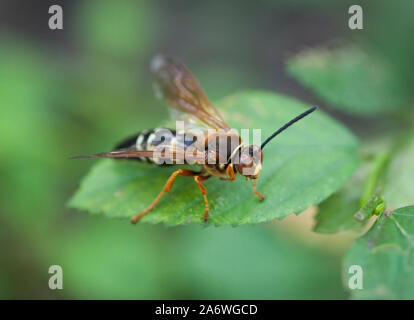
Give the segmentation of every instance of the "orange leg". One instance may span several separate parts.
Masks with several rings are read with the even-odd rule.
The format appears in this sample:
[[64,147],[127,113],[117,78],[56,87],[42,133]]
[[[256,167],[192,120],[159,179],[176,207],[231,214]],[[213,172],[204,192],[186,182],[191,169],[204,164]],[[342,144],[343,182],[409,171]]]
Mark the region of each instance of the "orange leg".
[[228,165],[228,166],[226,170],[226,173],[228,177],[229,178],[220,178],[221,180],[226,181],[234,181],[235,179],[235,175],[234,171],[233,164],[232,164]]
[[257,184],[258,179],[254,179],[253,184],[253,190],[254,194],[258,196],[261,202],[262,201],[265,199],[263,195],[256,190]]
[[170,191],[176,178],[178,175],[187,176],[193,176],[199,173],[190,170],[180,169],[171,174],[171,175],[164,186],[164,187],[160,193],[155,199],[151,205],[141,212],[132,218],[131,221],[132,224],[136,224],[138,220],[153,209],[157,204],[160,200],[164,194]]
[[226,172],[228,174],[229,178],[230,182],[231,181],[235,180],[235,176],[234,171],[233,164],[231,164],[227,167]]
[[207,198],[206,193],[207,195],[207,190],[202,183],[202,182],[206,180],[211,176],[194,176],[194,180],[197,184],[203,196],[205,207],[204,222],[206,222],[208,221],[209,211],[209,207]]

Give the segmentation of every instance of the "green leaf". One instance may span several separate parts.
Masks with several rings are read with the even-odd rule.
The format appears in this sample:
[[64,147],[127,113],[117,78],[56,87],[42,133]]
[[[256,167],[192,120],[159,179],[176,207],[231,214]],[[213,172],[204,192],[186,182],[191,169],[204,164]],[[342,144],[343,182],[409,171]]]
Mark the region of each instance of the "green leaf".
[[390,214],[384,214],[380,218],[367,234],[356,241],[345,257],[344,283],[347,288],[349,279],[353,275],[348,272],[351,265],[357,265],[361,267],[363,272],[363,289],[359,289],[351,290],[353,299],[414,299],[414,277],[412,271],[414,267],[414,206],[399,208]]
[[396,208],[404,206],[413,205],[414,203],[414,134],[410,134],[407,138],[399,140],[403,140],[402,146],[396,149],[389,167],[384,188],[384,197],[387,201],[387,204],[392,208]]
[[[300,213],[311,205],[319,203],[341,187],[350,176],[358,164],[357,155],[358,143],[355,137],[340,124],[321,111],[317,111],[282,134],[264,149],[263,169],[257,187],[267,198],[261,203],[252,192],[252,185],[239,176],[234,183],[213,178],[205,182],[210,206],[210,223],[218,225],[233,225],[264,222],[277,218],[282,218],[293,212]],[[93,213],[103,213],[111,217],[131,217],[147,207],[159,193],[174,168],[161,168],[129,161],[106,160],[98,162],[83,181],[80,188],[71,200],[70,205],[77,208],[88,210]],[[298,114],[304,111],[308,106],[294,99],[272,93],[257,91],[246,91],[229,97],[216,104],[233,128],[262,128],[262,138],[268,136],[278,128]],[[142,218],[143,222],[158,223],[163,222],[170,225],[184,224],[192,222],[201,222],[204,211],[204,204],[199,190],[191,178],[178,177],[170,193],[165,196],[154,210]]]
[[384,199],[380,196],[376,194],[374,194],[367,202],[363,207],[362,207],[354,214],[353,218],[358,221],[361,222],[367,221],[368,219],[374,215],[381,215],[384,210],[386,205]]
[[288,72],[303,85],[313,90],[319,97],[323,99],[333,107],[351,113],[367,115],[390,111],[400,108],[409,100],[401,88],[400,81],[386,62],[382,60],[373,53],[367,53],[355,47],[347,47],[333,50],[323,49],[312,49],[304,52],[291,59],[288,63],[287,68]]

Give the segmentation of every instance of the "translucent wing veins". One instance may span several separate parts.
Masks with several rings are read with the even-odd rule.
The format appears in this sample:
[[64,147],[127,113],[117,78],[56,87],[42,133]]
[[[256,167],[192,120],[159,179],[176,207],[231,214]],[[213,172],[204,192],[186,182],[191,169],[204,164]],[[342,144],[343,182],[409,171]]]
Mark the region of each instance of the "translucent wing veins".
[[151,63],[151,71],[155,74],[157,96],[165,99],[170,106],[183,112],[193,115],[206,124],[216,129],[222,129],[229,130],[230,128],[216,108],[211,103],[195,78],[185,66],[179,62],[169,57],[159,55],[154,57]]

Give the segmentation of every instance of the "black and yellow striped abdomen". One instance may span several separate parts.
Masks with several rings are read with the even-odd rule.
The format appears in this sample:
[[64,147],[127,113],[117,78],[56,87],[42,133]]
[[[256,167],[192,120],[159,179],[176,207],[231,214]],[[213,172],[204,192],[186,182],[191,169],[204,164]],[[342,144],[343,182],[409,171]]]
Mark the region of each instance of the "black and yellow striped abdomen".
[[[191,145],[195,141],[186,141],[182,135],[177,135],[175,129],[159,128],[156,129],[149,129],[136,134],[127,138],[118,144],[114,149],[117,150],[127,148],[133,148],[137,150],[142,150],[153,151],[161,144],[170,146],[174,147],[179,145],[183,146],[185,152],[185,148]],[[145,161],[152,164],[158,164],[158,162],[152,158],[132,158],[130,159],[141,161]],[[160,165],[168,165],[164,163]]]

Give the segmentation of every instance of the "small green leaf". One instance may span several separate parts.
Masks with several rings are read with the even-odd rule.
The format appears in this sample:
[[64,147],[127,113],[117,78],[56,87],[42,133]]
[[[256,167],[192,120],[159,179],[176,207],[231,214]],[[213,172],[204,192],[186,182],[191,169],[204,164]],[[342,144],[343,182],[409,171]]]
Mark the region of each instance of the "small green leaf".
[[353,275],[349,273],[349,266],[357,265],[361,267],[363,272],[363,289],[357,289],[351,290],[353,299],[414,299],[414,279],[412,271],[414,267],[414,206],[399,208],[390,214],[383,214],[367,234],[356,241],[345,257],[344,283],[347,288],[349,279]]
[[375,194],[366,202],[366,203],[362,208],[355,213],[353,217],[358,221],[361,222],[367,221],[368,219],[374,215],[380,215],[384,209],[385,207],[385,201],[379,196]]
[[[204,183],[207,189],[210,208],[210,223],[218,225],[233,225],[264,222],[277,218],[282,218],[293,212],[300,213],[311,205],[319,203],[341,187],[353,172],[358,162],[357,155],[358,143],[355,137],[339,123],[321,111],[317,111],[282,134],[264,149],[263,169],[258,184],[258,190],[266,196],[266,201],[260,202],[252,192],[252,185],[239,176],[234,182],[222,181],[214,177]],[[98,162],[83,181],[80,188],[71,200],[70,205],[77,208],[88,210],[93,213],[103,213],[111,217],[132,217],[147,207],[159,193],[174,168],[160,168],[128,161],[107,160]],[[226,98],[216,105],[233,128],[261,128],[263,140],[285,123],[309,107],[294,99],[271,93],[256,91],[246,91]],[[204,210],[203,200],[199,190],[191,178],[178,177],[170,193],[165,196],[153,211],[142,218],[142,222],[158,223],[163,222],[170,225],[185,224],[192,222],[202,222]]]
[[355,47],[349,47],[334,50],[322,49],[311,49],[300,54],[288,61],[287,70],[292,76],[305,86],[315,91],[316,94],[334,107],[350,113],[363,114],[367,115],[390,111],[400,108],[408,101],[407,96],[400,85],[400,81],[395,75],[390,66],[370,52],[369,54]]
[[386,202],[382,199],[381,198],[379,202],[376,206],[373,214],[378,216],[382,214],[384,211],[386,207]]

